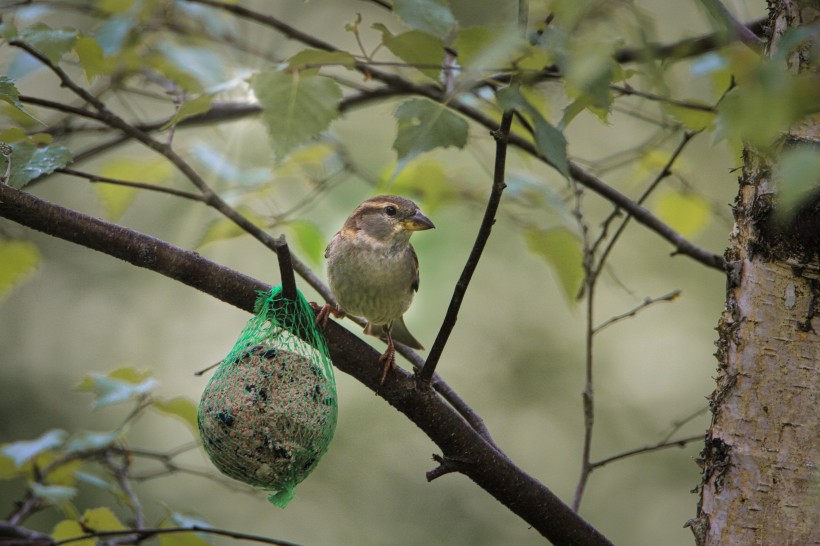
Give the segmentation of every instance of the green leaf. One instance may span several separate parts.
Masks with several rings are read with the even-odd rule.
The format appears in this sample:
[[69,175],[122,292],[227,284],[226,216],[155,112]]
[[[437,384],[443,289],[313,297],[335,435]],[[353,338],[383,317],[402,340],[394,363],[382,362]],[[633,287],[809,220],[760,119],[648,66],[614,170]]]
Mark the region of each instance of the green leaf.
[[[724,48],[737,84],[717,105],[718,112],[716,138],[741,139],[756,148],[765,149],[778,139],[783,132],[788,130],[791,124],[807,114],[820,108],[820,95],[816,78],[810,75],[810,71],[795,75],[790,73],[786,63],[774,62],[758,55],[741,45]],[[766,115],[750,115],[750,112],[760,112]]]
[[[461,30],[454,44],[457,51],[459,64],[467,70],[480,71],[508,66],[526,50],[526,44],[522,39],[517,31],[501,27],[497,28],[482,26],[470,27]],[[537,68],[543,68],[544,63]]]
[[0,100],[1,100],[9,104],[30,118],[36,120],[36,118],[26,111],[23,105],[19,99],[19,92],[11,79],[5,76],[0,76]]
[[109,14],[120,13],[130,10],[136,0],[97,0],[97,7],[101,10]]
[[284,72],[269,70],[257,75],[252,84],[252,88],[263,110],[262,119],[266,126],[276,156],[280,160],[291,151],[326,129],[332,121],[339,116],[338,103],[342,95],[340,87],[331,79],[298,71]]
[[96,409],[109,405],[142,398],[150,393],[159,384],[155,379],[149,378],[139,383],[135,383],[98,374],[91,374],[86,376],[77,388],[79,390],[93,392],[96,398],[92,407]]
[[186,100],[177,110],[173,117],[161,127],[161,130],[166,130],[176,125],[184,119],[200,114],[202,114],[210,110],[212,102],[212,96],[203,94],[193,98]]
[[[104,164],[99,171],[99,176],[126,181],[159,184],[167,182],[173,177],[173,168],[170,163],[159,157],[144,158],[130,157],[118,157]],[[119,219],[133,203],[139,192],[138,188],[102,182],[94,185],[94,189],[106,212],[107,217],[113,220]]]
[[532,228],[525,231],[525,239],[530,250],[537,255],[546,260],[557,276],[567,301],[574,302],[583,281],[584,274],[582,261],[583,255],[581,243],[575,235],[565,228],[558,228],[546,230]]
[[195,433],[198,429],[198,419],[197,415],[198,411],[197,405],[190,399],[185,397],[180,396],[171,399],[163,400],[154,400],[152,404],[153,408],[161,413],[174,416],[179,418],[189,426]]
[[419,66],[418,70],[433,80],[438,80],[444,58],[444,44],[439,38],[418,30],[411,31],[398,35],[393,35],[383,24],[375,24],[374,27],[382,31],[382,43],[395,55],[410,65],[434,65],[426,68]]
[[112,63],[110,59],[106,59],[102,48],[95,38],[87,36],[82,36],[77,39],[74,49],[78,56],[81,65],[85,73],[87,81],[91,84],[97,76],[110,74]]
[[304,220],[295,220],[287,223],[286,225],[293,234],[298,245],[312,263],[317,264],[321,262],[324,253],[326,242],[322,233],[318,228],[315,223]]
[[114,379],[123,381],[134,384],[142,383],[152,376],[151,370],[143,370],[141,371],[129,366],[125,366],[116,369],[108,373],[107,377]]
[[[53,467],[43,478],[42,483],[49,485],[74,486],[76,480],[76,472],[84,465],[82,460],[77,459],[59,464]],[[36,467],[41,468],[50,467],[57,459],[62,450],[59,452],[46,452],[38,456],[33,462]]]
[[38,455],[61,446],[67,437],[66,431],[58,429],[54,429],[45,433],[36,439],[29,441],[21,441],[7,444],[0,448],[0,453],[12,460],[18,468],[24,463],[32,459]]
[[314,49],[305,49],[290,57],[287,62],[289,68],[294,69],[314,68],[322,66],[339,65],[347,67],[353,67],[356,63],[356,59],[349,53],[342,51],[329,51]]
[[159,534],[158,539],[159,546],[211,546],[211,543],[205,539],[204,534],[192,532],[187,533],[180,532],[176,533],[165,533]]
[[675,104],[663,103],[661,107],[666,113],[674,118],[690,131],[694,131],[711,130],[714,126],[714,122],[717,116],[716,112],[689,108]]
[[[11,127],[1,132],[0,133],[0,143],[4,143],[9,144],[20,141],[25,141],[29,140],[29,137],[22,128],[18,127]],[[6,155],[0,151],[0,155]]]
[[71,438],[65,448],[66,451],[70,453],[80,451],[100,449],[110,445],[117,441],[120,431],[113,431],[111,432],[84,432],[76,434]]
[[670,190],[660,195],[655,203],[655,212],[657,216],[684,237],[692,237],[702,231],[707,225],[711,215],[710,203],[704,198],[694,193],[683,193]]
[[131,187],[104,183],[94,185],[95,193],[103,205],[108,219],[116,221],[122,216],[135,200],[138,194],[138,189]]
[[186,74],[194,79],[196,83],[192,85],[190,81],[184,84],[188,88],[194,90],[198,88],[207,88],[221,84],[228,79],[222,58],[214,52],[217,50],[203,47],[189,46],[163,43],[158,49],[164,58],[175,70],[169,70],[168,74],[173,76],[175,72]]
[[818,196],[820,189],[820,155],[814,147],[801,146],[784,151],[776,170],[776,175],[779,181],[777,198],[775,210],[775,218],[781,221],[787,220],[799,209],[801,205]]
[[[12,186],[19,189],[36,179],[68,164],[72,159],[72,154],[67,148],[53,144],[39,147],[29,140],[13,142],[10,146],[12,151],[10,160],[11,164],[10,175],[8,183]],[[0,176],[7,171],[9,158],[4,154],[0,154]]]
[[63,55],[73,48],[77,39],[77,34],[76,30],[70,29],[53,29],[42,23],[37,23],[31,27],[24,29],[20,37],[26,42],[45,55],[51,62],[55,64],[59,63]]
[[108,16],[96,31],[95,36],[103,50],[104,55],[111,56],[121,53],[123,47],[127,42],[128,37],[138,23],[135,17],[130,14]]
[[64,504],[71,500],[77,493],[77,488],[60,485],[45,485],[34,482],[29,485],[33,494],[39,498],[58,505]]
[[[164,533],[158,535],[159,546],[210,546],[210,542],[207,534],[203,533],[192,532],[190,533]],[[207,522],[177,513],[172,513],[170,517],[170,521],[164,521],[160,528],[175,527],[194,527],[209,528],[211,527]]]
[[9,17],[2,21],[0,21],[0,37],[8,41],[11,40],[19,35],[17,28],[13,20]]
[[393,9],[406,25],[443,39],[447,39],[457,28],[457,22],[449,7],[449,3],[445,0],[394,0]]
[[[182,527],[197,527],[205,529],[209,529],[214,527],[206,521],[202,519],[186,515],[176,512],[175,512],[170,515],[170,520],[175,526]],[[203,534],[200,536],[206,537],[207,535]]]
[[76,479],[81,482],[98,488],[103,490],[108,491],[112,489],[112,484],[92,474],[82,471],[77,471],[75,474]]
[[92,532],[109,531],[118,531],[127,529],[116,516],[108,507],[95,508],[87,509],[84,513],[81,521],[84,528]]
[[451,146],[462,148],[466,145],[469,127],[467,122],[457,115],[451,112],[443,105],[424,99],[410,99],[399,105],[394,114],[398,122],[398,131],[393,147],[397,152],[400,159],[409,159],[423,152],[440,147],[445,148]]
[[12,458],[5,455],[0,451],[0,480],[4,480],[14,478],[21,474],[21,470]]
[[380,186],[380,191],[404,195],[415,195],[425,202],[424,210],[432,214],[442,205],[447,203],[462,200],[462,195],[457,187],[450,181],[443,164],[439,161],[428,159],[417,158],[409,161],[403,161],[399,166],[393,165],[388,168],[382,177],[384,181]]
[[564,108],[562,117],[557,127],[560,130],[564,130],[578,115],[589,107],[592,101],[588,96],[584,95],[573,101]]
[[278,181],[287,178],[296,178],[314,180],[326,179],[328,171],[338,168],[338,156],[335,149],[326,143],[320,141],[303,147],[289,155],[287,159],[280,164],[273,175],[268,170],[268,180],[275,176]]
[[557,128],[563,131],[577,115],[586,110],[594,114],[604,123],[608,123],[609,109],[596,106],[595,102],[591,96],[586,94],[581,94],[578,98],[564,108],[563,114],[562,118],[558,124]]
[[504,109],[516,109],[529,118],[534,128],[534,137],[536,146],[541,154],[563,175],[568,178],[569,172],[567,153],[567,142],[562,132],[548,122],[534,106],[523,97],[520,92],[512,88],[503,88],[496,95],[499,105]]
[[566,75],[565,79],[568,91],[571,96],[576,98],[583,95],[587,95],[594,106],[608,110],[613,98],[609,85],[615,80],[617,65],[612,57],[614,43],[595,40],[577,40],[574,44],[566,61],[559,64]]
[[41,257],[38,249],[32,242],[13,240],[0,241],[0,298],[8,294],[12,288],[33,272],[40,263]]
[[[87,535],[87,531],[83,529],[79,522],[72,520],[63,520],[55,525],[51,535],[55,542],[59,542],[68,540]],[[73,540],[69,543],[73,546],[95,546],[97,540],[92,537],[84,540]]]
[[119,157],[106,162],[100,169],[100,176],[133,182],[144,182],[154,184],[169,182],[174,175],[174,167],[163,158],[151,156],[147,157],[130,156],[128,157]]

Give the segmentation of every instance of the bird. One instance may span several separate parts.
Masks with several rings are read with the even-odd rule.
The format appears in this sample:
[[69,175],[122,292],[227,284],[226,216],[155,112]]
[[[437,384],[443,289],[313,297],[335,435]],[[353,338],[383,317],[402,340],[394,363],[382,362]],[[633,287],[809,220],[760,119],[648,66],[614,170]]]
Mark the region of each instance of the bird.
[[325,326],[330,315],[339,318],[350,315],[366,319],[365,334],[380,338],[387,343],[387,348],[380,358],[383,363],[379,386],[384,384],[388,371],[395,366],[395,340],[414,349],[423,350],[423,346],[407,329],[403,316],[410,306],[419,286],[419,262],[415,251],[409,240],[413,232],[436,228],[413,201],[396,195],[380,195],[366,200],[354,210],[331,240],[325,250],[326,266],[329,286],[339,306],[327,304],[319,309],[317,323]]

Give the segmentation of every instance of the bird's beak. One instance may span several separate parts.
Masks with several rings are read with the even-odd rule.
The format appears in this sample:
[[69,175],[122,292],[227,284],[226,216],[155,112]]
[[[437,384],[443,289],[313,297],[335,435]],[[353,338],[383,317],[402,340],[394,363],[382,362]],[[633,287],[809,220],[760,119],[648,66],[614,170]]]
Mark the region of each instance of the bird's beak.
[[417,210],[414,215],[403,220],[402,224],[405,229],[409,231],[418,231],[436,228],[435,227],[431,220],[419,211]]

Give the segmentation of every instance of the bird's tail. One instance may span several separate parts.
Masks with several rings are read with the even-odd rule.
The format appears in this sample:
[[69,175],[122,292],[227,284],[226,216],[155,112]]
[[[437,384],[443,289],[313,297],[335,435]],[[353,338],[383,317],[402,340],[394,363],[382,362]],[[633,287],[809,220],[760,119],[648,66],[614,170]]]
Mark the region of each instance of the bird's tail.
[[[390,326],[390,330],[393,340],[401,343],[411,348],[418,350],[424,350],[423,345],[417,340],[413,336],[407,328],[402,317],[393,321],[392,326]],[[365,334],[374,336],[386,341],[388,325],[374,325],[368,322],[364,330]]]

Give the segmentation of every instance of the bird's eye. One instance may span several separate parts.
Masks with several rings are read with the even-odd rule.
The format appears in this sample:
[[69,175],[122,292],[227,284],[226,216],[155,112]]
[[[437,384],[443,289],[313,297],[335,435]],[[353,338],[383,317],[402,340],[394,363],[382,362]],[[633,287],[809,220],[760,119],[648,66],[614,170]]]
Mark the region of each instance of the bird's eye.
[[395,206],[391,205],[389,205],[384,208],[385,213],[389,216],[394,216],[397,214],[397,210]]

